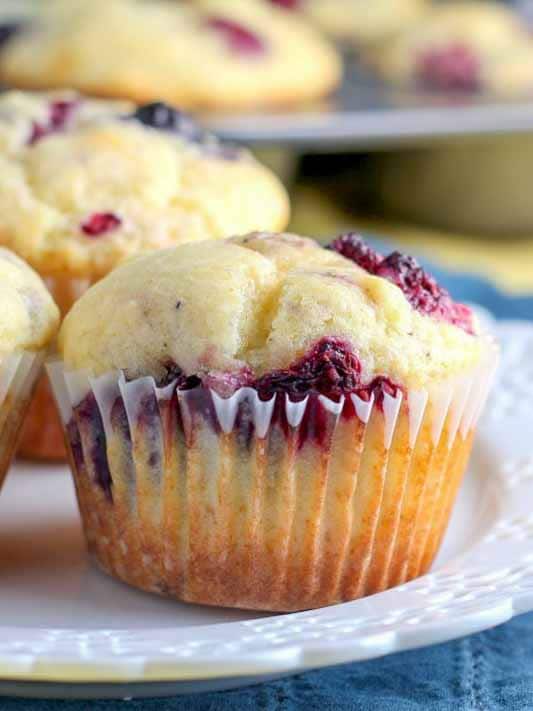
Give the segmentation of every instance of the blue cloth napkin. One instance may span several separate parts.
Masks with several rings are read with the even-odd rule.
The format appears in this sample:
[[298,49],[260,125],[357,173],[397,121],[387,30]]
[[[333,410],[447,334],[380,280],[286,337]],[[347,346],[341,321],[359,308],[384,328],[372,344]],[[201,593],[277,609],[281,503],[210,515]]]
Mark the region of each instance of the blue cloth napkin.
[[[415,651],[392,655],[381,659],[302,674],[288,679],[235,691],[164,699],[129,701],[42,701],[0,698],[0,711],[152,711],[294,711],[298,709],[324,711],[522,711],[533,709],[533,614],[525,615],[495,629],[464,639]],[[533,319],[533,297],[513,298],[506,296],[482,279],[445,272],[431,266],[431,270],[458,300],[480,303],[497,317],[511,319]]]

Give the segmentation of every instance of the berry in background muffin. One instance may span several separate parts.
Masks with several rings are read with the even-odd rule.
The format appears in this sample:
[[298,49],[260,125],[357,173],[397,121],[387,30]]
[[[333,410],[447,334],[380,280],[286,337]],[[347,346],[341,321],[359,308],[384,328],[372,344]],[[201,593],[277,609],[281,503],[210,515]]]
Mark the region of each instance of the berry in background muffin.
[[457,0],[449,3],[437,3],[425,14],[374,56],[375,65],[385,78],[394,81],[415,83],[431,90],[485,91],[500,93],[515,93],[526,92],[533,87],[533,45],[526,25],[512,9],[500,3],[475,0]]
[[497,353],[490,337],[481,334],[470,310],[458,304],[410,258],[399,255],[379,256],[354,235],[344,235],[325,250],[309,239],[283,234],[253,233],[243,237],[159,252],[124,265],[87,291],[64,321],[58,344],[63,362],[51,368],[70,447],[71,461],[90,550],[106,571],[136,586],[192,602],[273,610],[305,609],[356,598],[398,584],[427,570],[437,552],[466,462]]

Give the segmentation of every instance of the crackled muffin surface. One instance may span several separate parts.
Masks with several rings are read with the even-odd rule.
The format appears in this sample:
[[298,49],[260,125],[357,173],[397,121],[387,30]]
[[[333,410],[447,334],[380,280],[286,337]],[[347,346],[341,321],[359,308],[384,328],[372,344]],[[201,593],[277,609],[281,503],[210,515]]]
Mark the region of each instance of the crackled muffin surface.
[[47,345],[55,334],[59,320],[58,310],[41,279],[21,260],[9,251],[0,247],[0,303],[2,307],[0,315],[0,357],[15,350],[35,351]]
[[326,250],[311,240],[288,234],[254,234],[202,245],[191,244],[131,260],[89,290],[66,317],[60,336],[60,348],[68,370],[85,370],[95,376],[120,368],[129,379],[151,374],[160,384],[176,379],[181,387],[191,387],[202,382],[226,394],[246,384],[265,394],[282,391],[300,395],[311,389],[333,397],[385,382],[394,387],[418,388],[451,377],[479,364],[487,340],[478,334],[475,319],[468,308],[457,303],[409,257],[395,253],[386,257],[373,251],[354,234],[341,236]]
[[474,0],[457,0],[449,3],[437,4],[390,43],[374,58],[376,65],[386,78],[396,81],[419,83],[429,88],[471,90],[484,90],[506,93],[525,91],[533,87],[533,46],[526,26],[512,10],[499,3]]
[[88,99],[73,93],[30,94],[9,92],[0,96],[0,243],[12,249],[44,275],[99,278],[124,258],[143,251],[166,247],[184,242],[224,237],[235,232],[264,227],[283,229],[288,219],[288,198],[279,180],[244,151],[223,144],[205,132],[186,115],[160,102],[136,108],[129,104]]
[[195,3],[137,0],[54,0],[33,25],[9,38],[0,55],[0,76],[12,85],[30,88],[72,87],[96,95],[129,98],[141,102],[163,99],[188,108],[232,108],[289,103],[321,97],[338,84],[342,65],[335,49],[299,17],[289,17],[282,9],[259,0],[200,0]]

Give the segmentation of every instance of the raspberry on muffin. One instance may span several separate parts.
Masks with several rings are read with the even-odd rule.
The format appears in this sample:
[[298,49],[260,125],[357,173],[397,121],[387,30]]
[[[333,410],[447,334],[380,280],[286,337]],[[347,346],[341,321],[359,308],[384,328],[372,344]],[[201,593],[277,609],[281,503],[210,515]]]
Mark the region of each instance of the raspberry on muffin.
[[418,311],[449,322],[462,328],[466,331],[472,333],[474,328],[472,311],[467,307],[454,302],[447,291],[438,285],[433,277],[425,272],[413,257],[395,251],[384,257],[368,246],[360,236],[355,233],[347,233],[334,240],[330,248],[346,257],[370,273],[387,279],[399,287],[411,305]]
[[140,103],[162,100],[192,109],[240,109],[291,104],[321,98],[337,87],[341,74],[341,61],[335,49],[301,17],[265,0],[202,0],[192,3],[169,2],[165,0],[92,0],[54,0],[40,14],[33,28],[12,35],[0,51],[0,76],[8,85],[31,89],[74,88],[92,95],[125,98]]
[[427,571],[438,549],[465,466],[497,354],[491,338],[481,333],[471,310],[460,305],[408,256],[376,254],[355,235],[343,235],[326,250],[310,239],[287,234],[254,233],[228,240],[161,251],[124,264],[84,294],[65,319],[59,338],[61,361],[50,370],[60,404],[89,547],[104,570],[138,587],[199,603],[277,610],[305,609],[351,599],[392,586]]

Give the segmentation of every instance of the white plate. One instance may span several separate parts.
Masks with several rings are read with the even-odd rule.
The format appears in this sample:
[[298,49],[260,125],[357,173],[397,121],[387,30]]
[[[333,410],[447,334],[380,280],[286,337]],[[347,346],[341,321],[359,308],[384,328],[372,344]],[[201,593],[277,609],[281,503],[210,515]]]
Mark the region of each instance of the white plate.
[[351,603],[299,614],[273,615],[189,606],[139,593],[109,579],[92,568],[85,557],[71,482],[67,470],[17,466],[9,478],[0,501],[0,692],[40,696],[122,696],[172,694],[233,687],[312,668],[365,659],[448,640],[499,624],[519,613],[533,610],[533,441],[531,430],[533,407],[533,326],[516,322],[497,327],[505,348],[499,381],[479,433],[474,459],[462,490],[444,546],[431,574],[385,593]]

